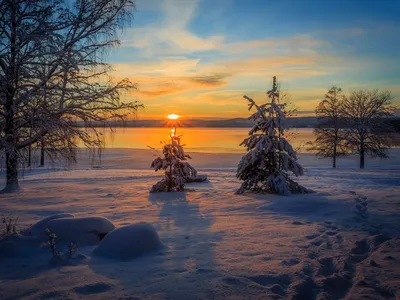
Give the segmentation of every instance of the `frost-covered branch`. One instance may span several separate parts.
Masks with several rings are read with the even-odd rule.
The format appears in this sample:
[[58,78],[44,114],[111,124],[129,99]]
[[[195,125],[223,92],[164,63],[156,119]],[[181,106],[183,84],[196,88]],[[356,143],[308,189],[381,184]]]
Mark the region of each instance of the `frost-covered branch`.
[[386,158],[390,157],[388,151],[393,142],[393,129],[389,122],[396,108],[392,104],[393,97],[390,92],[386,91],[381,92],[378,90],[355,90],[350,95],[344,99],[341,109],[341,112],[346,122],[345,138],[346,146],[360,155],[360,168],[364,168],[365,164],[365,153],[375,157]]
[[286,116],[285,105],[280,103],[280,95],[275,77],[273,77],[273,88],[267,94],[272,102],[259,105],[257,105],[254,100],[246,96],[243,97],[249,101],[249,110],[255,107],[257,111],[248,118],[254,121],[254,125],[249,132],[249,137],[243,140],[241,144],[246,147],[247,152],[241,160],[238,166],[236,176],[243,182],[237,193],[241,194],[247,191],[252,192],[271,192],[283,194],[287,194],[291,192],[305,192],[309,191],[293,181],[289,176],[291,174],[298,176],[303,175],[303,169],[297,162],[296,152],[285,137],[285,133],[286,129],[284,120]]
[[[103,59],[108,50],[119,44],[118,34],[131,18],[134,6],[134,0],[79,0],[69,5],[69,1],[55,0],[0,0],[0,149],[5,149],[7,164],[7,192],[18,188],[18,161],[25,152],[25,147],[31,147],[46,140],[47,148],[67,154],[67,159],[71,158],[71,151],[64,152],[64,148],[76,145],[76,140],[82,140],[86,146],[101,146],[101,135],[92,122],[102,123],[114,119],[124,119],[134,115],[141,104],[135,101],[121,101],[122,94],[137,87],[127,79],[115,83],[108,75],[111,68]],[[78,122],[83,125],[79,130],[75,127]]]
[[162,180],[157,183],[152,187],[151,192],[160,192],[181,191],[184,189],[184,185],[188,178],[197,175],[197,171],[185,160],[192,158],[189,155],[185,154],[183,147],[180,143],[180,138],[176,136],[171,136],[171,143],[164,145],[162,153],[163,153],[163,157],[158,157],[152,162],[151,166],[155,171],[164,170],[165,172],[165,176]]

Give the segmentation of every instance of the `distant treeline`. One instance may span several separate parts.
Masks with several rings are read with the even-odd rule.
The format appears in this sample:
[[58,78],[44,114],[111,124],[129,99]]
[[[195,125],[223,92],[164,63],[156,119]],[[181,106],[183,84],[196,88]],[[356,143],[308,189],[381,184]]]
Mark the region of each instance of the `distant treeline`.
[[397,119],[392,119],[390,122],[392,126],[396,132],[400,132],[400,118],[395,118]]
[[[253,126],[253,122],[245,118],[237,118],[233,119],[213,120],[207,120],[185,119],[178,120],[178,126],[181,127],[199,128],[203,127],[216,128],[248,128]],[[169,127],[168,120],[129,120],[125,121],[108,121],[106,125],[110,125],[114,127],[143,127],[147,128],[164,127]],[[292,118],[287,120],[290,127],[303,128],[312,127],[318,120],[314,117],[303,117],[299,118]],[[98,123],[99,126],[104,126],[104,123]],[[78,127],[83,124],[78,123]]]
[[[233,118],[235,119],[212,120],[179,120],[178,126],[180,127],[193,128],[195,127],[198,128],[206,127],[211,128],[248,128],[252,126],[253,122],[244,118]],[[108,121],[106,125],[116,127],[142,127],[147,128],[168,127],[168,120],[129,120],[125,121]],[[313,128],[318,121],[317,117],[300,117],[296,118],[289,118],[286,120],[289,127],[294,128]],[[396,132],[400,132],[400,118],[395,118],[390,121],[391,125],[394,127]],[[104,126],[104,123],[98,123],[98,127]],[[82,126],[84,124],[78,123],[78,126]],[[96,123],[92,124],[92,125],[96,126]]]

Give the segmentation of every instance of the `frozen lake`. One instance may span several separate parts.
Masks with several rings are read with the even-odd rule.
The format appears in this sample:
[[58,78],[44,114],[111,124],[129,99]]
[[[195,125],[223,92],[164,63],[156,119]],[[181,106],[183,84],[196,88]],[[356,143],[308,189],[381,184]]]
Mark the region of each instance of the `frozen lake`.
[[[244,147],[239,145],[248,135],[249,128],[177,128],[177,134],[182,135],[181,142],[186,145],[185,148],[189,151],[212,153],[240,153],[245,152]],[[161,148],[162,145],[169,140],[170,128],[117,128],[112,135],[109,129],[104,129],[104,138],[106,148],[125,148],[146,149],[150,146],[156,148]],[[294,148],[299,152],[306,152],[305,144],[313,139],[313,128],[296,128],[288,131],[288,138]]]

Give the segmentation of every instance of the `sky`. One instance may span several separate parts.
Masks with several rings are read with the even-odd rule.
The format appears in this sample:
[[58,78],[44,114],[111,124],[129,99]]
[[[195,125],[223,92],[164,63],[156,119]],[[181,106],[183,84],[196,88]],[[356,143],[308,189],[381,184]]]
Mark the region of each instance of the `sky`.
[[277,76],[282,91],[287,92],[291,101],[299,110],[298,116],[313,115],[315,107],[333,85],[339,86],[347,93],[354,89],[377,88],[391,91],[395,98],[394,103],[400,105],[400,1],[395,0],[213,0],[137,0],[133,23],[122,34],[120,47],[111,51],[107,59],[114,69],[113,74],[115,79],[127,78],[138,84],[138,89],[123,96],[123,100],[138,100],[146,107],[138,112],[138,119],[161,119],[172,112],[187,118],[232,118],[248,116],[247,103],[242,95],[252,96],[257,103],[267,100],[265,92],[271,87],[273,76]]

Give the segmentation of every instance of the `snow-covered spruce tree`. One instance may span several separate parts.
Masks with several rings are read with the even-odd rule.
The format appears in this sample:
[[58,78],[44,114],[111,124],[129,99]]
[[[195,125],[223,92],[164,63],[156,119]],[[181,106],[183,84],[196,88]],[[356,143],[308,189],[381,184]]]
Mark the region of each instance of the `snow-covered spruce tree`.
[[286,112],[285,111],[285,104],[279,103],[280,97],[276,77],[273,77],[273,89],[267,92],[271,102],[258,106],[251,98],[244,96],[249,102],[249,110],[255,107],[257,111],[248,118],[254,121],[254,126],[249,132],[249,136],[240,144],[245,146],[248,152],[244,155],[239,164],[237,170],[237,178],[243,181],[241,186],[236,193],[241,194],[245,192],[267,193],[269,192],[282,194],[310,192],[308,190],[292,180],[289,176],[291,174],[298,176],[303,175],[303,169],[297,162],[296,153],[284,136],[286,128],[285,123]]
[[152,162],[151,167],[156,171],[161,170],[165,170],[165,177],[154,185],[153,184],[152,188],[150,192],[159,192],[182,191],[187,178],[192,176],[196,176],[197,172],[186,160],[191,158],[190,156],[184,153],[183,145],[180,144],[180,140],[179,136],[171,135],[171,144],[165,144],[163,148],[163,157],[158,157]]

